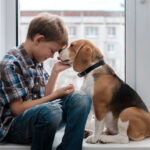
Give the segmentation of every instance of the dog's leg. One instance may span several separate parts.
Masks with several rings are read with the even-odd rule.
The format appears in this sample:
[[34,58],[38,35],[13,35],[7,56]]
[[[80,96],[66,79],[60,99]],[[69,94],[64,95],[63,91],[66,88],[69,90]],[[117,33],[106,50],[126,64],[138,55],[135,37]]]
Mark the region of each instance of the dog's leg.
[[118,134],[116,135],[101,135],[100,138],[99,138],[102,143],[116,143],[125,144],[129,142],[129,139],[127,135],[127,130],[129,125],[129,121],[123,122],[119,117],[118,122]]
[[88,143],[94,144],[98,142],[100,135],[102,132],[104,128],[104,119],[103,119],[100,121],[96,119],[96,116],[95,119],[95,130],[93,135],[89,136],[86,140],[87,144]]
[[86,138],[91,135],[93,134],[94,128],[94,122],[93,115],[94,115],[92,110],[91,110],[88,116],[88,117],[85,128],[84,134],[84,138]]

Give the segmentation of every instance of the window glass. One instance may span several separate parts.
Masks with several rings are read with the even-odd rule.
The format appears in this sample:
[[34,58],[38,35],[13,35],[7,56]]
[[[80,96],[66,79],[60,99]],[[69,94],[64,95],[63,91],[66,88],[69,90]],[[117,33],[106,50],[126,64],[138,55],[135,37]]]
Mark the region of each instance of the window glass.
[[[54,1],[46,0],[19,0],[20,4],[19,33],[19,43],[21,43],[25,40],[29,22],[30,22],[33,17],[42,12],[46,12],[59,15],[62,17],[65,23],[68,28],[69,34],[69,42],[76,40],[85,38],[91,41],[101,50],[104,55],[104,59],[116,72],[124,81],[125,75],[125,67],[124,63],[125,59],[125,34],[124,36],[125,30],[125,9],[124,11],[125,4],[125,0],[81,0],[75,0],[77,1],[71,0],[52,0]],[[57,83],[56,88],[62,87],[67,84],[73,83],[76,89],[79,89],[82,84],[82,78],[78,78],[77,73],[72,70],[73,69],[69,69],[63,72],[62,72]],[[44,63],[46,70],[50,73],[52,67],[57,60],[55,55],[55,59],[49,59]]]

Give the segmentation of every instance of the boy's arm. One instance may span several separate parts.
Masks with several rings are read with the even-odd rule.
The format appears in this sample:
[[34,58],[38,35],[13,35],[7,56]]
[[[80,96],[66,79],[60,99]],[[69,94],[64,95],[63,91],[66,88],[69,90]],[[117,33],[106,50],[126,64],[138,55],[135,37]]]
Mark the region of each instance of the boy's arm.
[[73,85],[69,85],[65,87],[57,90],[51,94],[42,98],[34,100],[24,101],[23,102],[22,98],[17,99],[12,101],[9,105],[10,109],[13,114],[13,115],[17,116],[24,112],[26,110],[32,107],[33,106],[34,106],[44,103],[54,100],[58,98],[61,98],[73,92],[74,90],[74,89]]
[[10,109],[13,114],[13,115],[17,116],[24,112],[26,110],[32,107],[33,106],[34,106],[47,102],[54,100],[56,96],[53,94],[46,96],[40,99],[25,101],[24,102],[22,98],[19,98],[19,99],[12,101],[9,105]]
[[54,90],[57,78],[58,78],[58,74],[60,74],[54,71],[52,71],[51,75],[48,80],[48,82],[45,88],[45,96],[46,96],[52,93]]

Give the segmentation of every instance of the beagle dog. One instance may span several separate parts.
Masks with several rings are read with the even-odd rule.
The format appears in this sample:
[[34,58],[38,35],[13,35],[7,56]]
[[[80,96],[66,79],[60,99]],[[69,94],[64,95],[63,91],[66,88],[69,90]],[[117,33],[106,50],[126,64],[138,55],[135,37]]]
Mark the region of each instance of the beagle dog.
[[[60,52],[60,57],[61,61],[65,64],[71,64],[76,72],[79,72],[79,77],[84,77],[84,81],[81,90],[87,93],[91,96],[92,100],[93,108],[95,116],[95,130],[93,134],[86,139],[86,143],[95,143],[99,142],[106,143],[128,143],[130,139],[136,141],[144,139],[150,135],[150,115],[147,108],[142,100],[138,94],[128,85],[117,76],[114,71],[109,65],[104,62],[104,58],[102,52],[88,40],[79,40],[71,42],[69,48],[65,49]],[[103,133],[104,127],[109,135]]]

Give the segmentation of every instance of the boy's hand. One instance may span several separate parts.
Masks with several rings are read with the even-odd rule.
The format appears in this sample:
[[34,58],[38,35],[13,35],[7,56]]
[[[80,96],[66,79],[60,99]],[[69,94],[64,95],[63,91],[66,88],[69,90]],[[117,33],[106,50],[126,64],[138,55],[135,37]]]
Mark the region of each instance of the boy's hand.
[[58,63],[55,63],[53,68],[52,71],[54,73],[58,73],[67,69],[71,67],[70,65],[65,65],[60,62],[56,62]]
[[74,86],[71,84],[68,85],[68,86],[58,89],[54,92],[52,93],[55,95],[56,99],[59,98],[63,98],[64,96],[68,96],[67,95],[72,93],[73,91],[74,93]]

